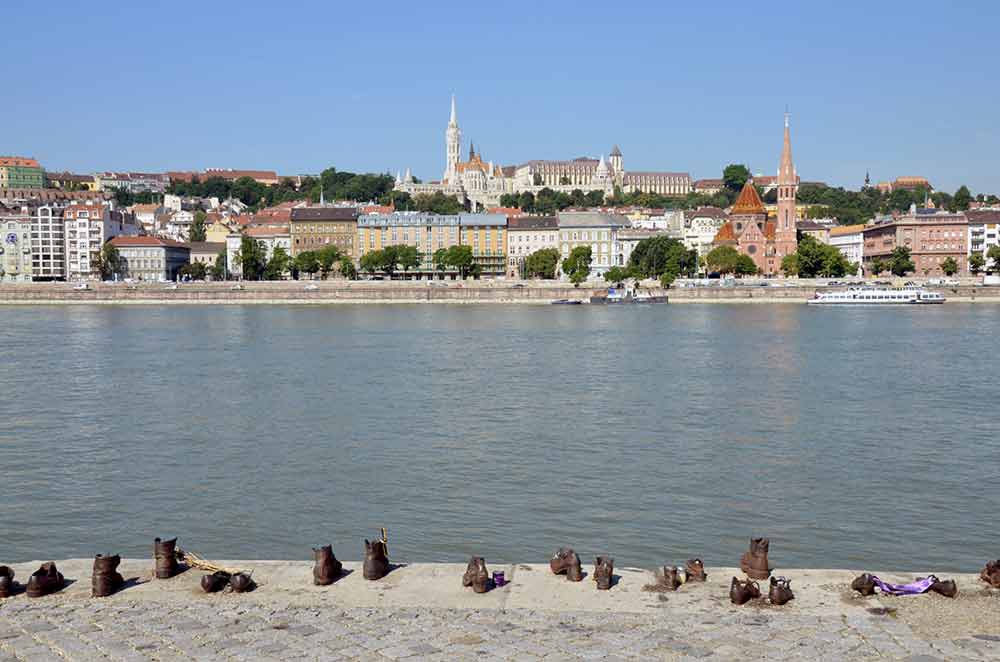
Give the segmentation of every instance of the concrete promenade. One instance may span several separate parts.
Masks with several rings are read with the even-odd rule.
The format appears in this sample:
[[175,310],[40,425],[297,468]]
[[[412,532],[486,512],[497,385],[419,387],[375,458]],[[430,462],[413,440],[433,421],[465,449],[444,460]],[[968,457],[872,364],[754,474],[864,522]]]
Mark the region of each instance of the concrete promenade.
[[[345,304],[489,303],[546,304],[559,299],[589,300],[591,296],[607,293],[607,283],[592,281],[575,288],[571,284],[554,281],[348,281],[335,279],[326,281],[245,282],[236,290],[234,282],[180,284],[175,288],[166,284],[90,283],[87,290],[77,290],[69,283],[0,284],[0,305],[45,304],[160,305],[164,304],[205,305],[250,304],[309,305]],[[653,295],[668,295],[671,303],[804,303],[813,297],[818,287],[811,281],[774,281],[767,286],[659,288],[657,283],[649,281],[642,288]],[[1000,286],[987,287],[966,284],[956,287],[936,287],[928,288],[942,293],[949,302],[1000,303]]]
[[[671,594],[643,589],[654,581],[651,571],[616,567],[617,583],[609,592],[598,592],[591,578],[592,561],[585,558],[585,580],[576,584],[551,574],[545,564],[488,566],[490,570],[504,570],[511,583],[481,596],[461,587],[462,564],[411,564],[398,567],[380,582],[364,581],[358,563],[345,563],[348,574],[329,587],[312,586],[310,561],[220,561],[224,565],[252,571],[258,586],[251,594],[203,594],[197,586],[202,572],[193,569],[167,581],[151,579],[151,560],[126,560],[120,568],[130,586],[108,599],[90,599],[90,559],[56,562],[71,584],[60,593],[32,600],[21,594],[0,602],[0,660],[241,660],[264,659],[343,660],[689,660],[700,659],[909,660],[1000,660],[1000,591],[991,591],[973,575],[958,575],[959,595],[953,600],[933,594],[900,598],[856,596],[847,586],[858,571],[786,570],[797,599],[780,608],[762,600],[736,607],[727,599],[733,569],[708,568],[709,582],[688,584]],[[12,565],[23,583],[39,562]],[[910,581],[916,573],[879,573],[888,581]]]

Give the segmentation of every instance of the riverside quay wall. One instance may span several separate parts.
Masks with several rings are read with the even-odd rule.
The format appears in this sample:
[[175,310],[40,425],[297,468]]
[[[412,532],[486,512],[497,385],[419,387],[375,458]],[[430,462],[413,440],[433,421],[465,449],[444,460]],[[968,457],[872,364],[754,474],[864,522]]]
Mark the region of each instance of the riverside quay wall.
[[[24,283],[0,285],[0,304],[324,304],[347,303],[511,303],[544,304],[563,299],[588,301],[591,296],[606,294],[607,284],[590,281],[577,288],[565,283],[529,281],[332,281],[235,282],[164,284],[87,283],[87,289],[77,289],[71,283]],[[675,287],[665,291],[651,283],[641,289],[653,295],[667,295],[671,303],[805,303],[821,288],[814,284],[777,282],[767,286],[693,287]],[[963,285],[954,287],[930,287],[954,302],[1000,302],[1000,287]]]
[[[743,575],[734,568],[707,567],[708,582],[683,584],[675,593],[658,590],[653,572],[627,566],[615,569],[615,583],[609,591],[598,591],[589,575],[575,584],[551,573],[547,564],[488,564],[489,571],[503,570],[509,583],[479,595],[460,585],[465,564],[401,563],[378,582],[363,579],[359,562],[344,562],[345,574],[330,586],[313,586],[311,561],[218,561],[221,565],[250,572],[258,587],[250,593],[203,593],[197,586],[203,571],[189,570],[169,580],[152,579],[150,559],[126,559],[120,566],[127,586],[108,598],[90,598],[92,558],[55,562],[70,584],[58,593],[31,599],[22,594],[0,601],[0,660],[246,660],[253,659],[454,661],[459,660],[869,660],[996,660],[1000,655],[1000,590],[991,589],[972,574],[946,575],[957,582],[958,595],[951,599],[932,593],[908,597],[861,596],[848,587],[860,570],[778,569],[790,579],[795,599],[779,608],[761,598],[740,606],[729,603],[730,578]],[[37,562],[11,564],[22,583],[39,566]],[[876,573],[887,582],[911,582],[915,573]]]

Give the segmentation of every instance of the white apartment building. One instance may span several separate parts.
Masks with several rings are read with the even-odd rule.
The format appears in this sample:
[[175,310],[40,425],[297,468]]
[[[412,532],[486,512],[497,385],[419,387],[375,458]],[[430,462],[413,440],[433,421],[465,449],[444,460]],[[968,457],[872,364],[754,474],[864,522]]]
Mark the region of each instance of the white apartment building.
[[984,267],[995,272],[1000,271],[1000,265],[995,264],[985,256],[991,247],[1000,245],[1000,209],[982,209],[965,212],[968,219],[968,255],[979,254],[984,257]]
[[242,269],[237,257],[240,251],[243,237],[246,236],[263,244],[265,250],[266,260],[270,260],[276,247],[282,247],[290,257],[292,242],[289,226],[279,227],[272,227],[259,226],[246,229],[245,234],[232,234],[226,237],[226,247],[228,271],[232,276],[242,277]]
[[0,206],[0,282],[31,282],[32,276],[31,241],[31,219],[27,209],[5,209]]
[[864,224],[835,227],[829,230],[828,243],[840,250],[847,260],[858,265],[858,271],[855,275],[861,276],[864,253]]
[[96,279],[100,277],[98,269],[100,253],[105,242],[118,235],[135,236],[139,235],[139,229],[132,216],[113,209],[109,204],[99,202],[70,204],[64,211],[65,253],[66,266],[65,273],[67,280]]
[[[574,247],[586,245],[591,247],[591,264],[590,279],[602,279],[604,274],[611,266],[623,266],[625,262],[622,247],[618,239],[618,230],[630,227],[630,221],[623,216],[594,212],[558,212],[560,261],[567,258]],[[562,278],[567,279],[566,275],[562,273]]]
[[51,205],[45,205],[37,208],[32,216],[31,234],[32,250],[32,276],[35,281],[65,280],[66,261],[65,254],[64,211],[62,207]]
[[539,250],[547,248],[559,249],[559,234],[557,218],[553,216],[524,216],[509,218],[507,228],[507,262],[506,275],[510,278],[525,278],[524,270],[525,260],[527,256]]
[[695,249],[700,257],[708,254],[714,247],[714,238],[728,219],[728,215],[723,209],[715,207],[703,207],[698,209],[684,212],[684,227],[682,241],[687,249]]

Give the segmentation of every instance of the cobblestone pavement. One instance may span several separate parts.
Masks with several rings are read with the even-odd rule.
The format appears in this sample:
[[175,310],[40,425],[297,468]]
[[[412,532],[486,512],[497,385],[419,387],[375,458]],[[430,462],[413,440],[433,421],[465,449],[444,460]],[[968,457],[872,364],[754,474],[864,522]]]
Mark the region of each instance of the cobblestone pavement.
[[1000,658],[1000,638],[996,633],[927,642],[915,636],[910,627],[888,613],[836,618],[807,617],[761,605],[728,610],[713,617],[647,614],[557,613],[523,610],[274,607],[240,604],[235,595],[223,602],[182,605],[89,600],[65,604],[43,602],[9,601],[0,608],[0,660],[240,660],[273,659],[331,660],[485,660],[764,659],[899,659],[924,662],[934,660],[984,660]]

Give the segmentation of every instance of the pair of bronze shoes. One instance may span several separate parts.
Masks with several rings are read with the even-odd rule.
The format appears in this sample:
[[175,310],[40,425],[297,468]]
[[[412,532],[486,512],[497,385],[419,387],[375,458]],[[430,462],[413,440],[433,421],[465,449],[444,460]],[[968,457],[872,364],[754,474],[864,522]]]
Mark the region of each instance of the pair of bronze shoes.
[[989,561],[981,572],[980,575],[981,580],[989,584],[992,588],[996,588],[1000,589],[1000,560],[993,561]]
[[470,558],[467,568],[463,576],[462,585],[467,588],[471,586],[476,594],[480,594],[488,592],[492,587],[493,583],[489,575],[484,558],[475,556]]
[[[39,569],[30,576],[26,589],[28,597],[35,598],[40,597],[54,593],[62,589],[65,585],[65,581],[63,575],[58,571],[54,562],[46,562],[41,565]],[[11,582],[13,584],[13,572],[10,572]]]
[[[863,573],[853,580],[851,584],[852,590],[856,591],[863,596],[870,596],[875,594],[876,584],[874,580],[874,576],[869,573]],[[957,584],[952,580],[941,580],[931,574],[928,578],[934,580],[928,590],[949,598],[954,598],[958,593]]]
[[749,577],[753,579],[760,580],[767,579],[771,573],[768,557],[769,547],[769,539],[765,538],[753,538],[750,542],[749,550],[741,556],[740,566],[742,571]]
[[119,555],[110,556],[99,554],[95,556],[92,574],[92,597],[106,597],[111,595],[122,588],[125,582],[123,577],[117,570],[121,560]]
[[696,558],[687,560],[683,569],[671,566],[663,566],[657,574],[659,584],[671,591],[675,591],[683,584],[687,582],[706,582],[707,576],[703,563],[701,559]]
[[[741,581],[734,576],[731,583],[730,596],[732,604],[742,605],[750,601],[761,597],[759,585],[756,581],[750,579]],[[790,580],[783,577],[771,577],[768,598],[771,604],[778,606],[783,605],[795,598],[790,586]]]
[[220,591],[229,586],[232,592],[237,593],[243,593],[251,590],[256,586],[249,574],[240,572],[236,573],[231,573],[223,571],[217,571],[210,574],[204,575],[200,581],[202,590],[207,593],[212,593]]
[[579,557],[573,549],[569,548],[560,548],[550,560],[550,568],[555,575],[565,574],[568,581],[577,582],[583,579],[582,564]]
[[315,563],[313,571],[313,575],[314,585],[321,586],[331,585],[335,580],[341,576],[343,569],[342,563],[336,559],[332,549],[332,544],[318,548],[313,548]]

